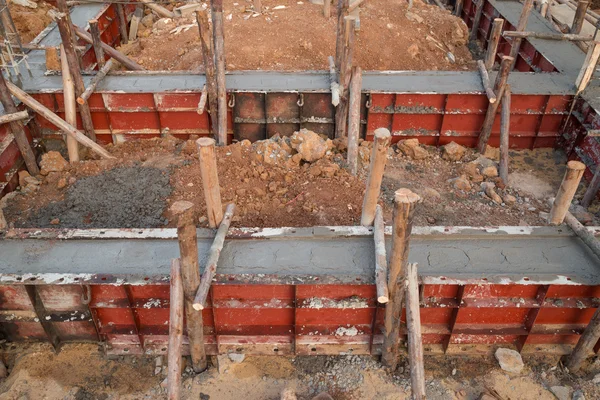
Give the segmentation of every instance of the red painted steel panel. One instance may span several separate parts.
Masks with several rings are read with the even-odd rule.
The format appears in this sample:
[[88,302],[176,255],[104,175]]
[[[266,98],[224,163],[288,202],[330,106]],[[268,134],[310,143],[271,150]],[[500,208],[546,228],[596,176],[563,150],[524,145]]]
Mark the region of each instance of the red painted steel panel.
[[413,113],[417,112],[424,113],[439,113],[443,112],[446,99],[446,95],[442,94],[396,94],[395,103],[396,112],[401,112]]
[[272,299],[294,299],[294,286],[290,285],[241,285],[219,284],[214,284],[212,287],[212,295],[215,301],[225,299],[251,300]]
[[97,325],[101,333],[109,333],[116,329],[120,331],[124,330],[135,331],[135,324],[131,309],[127,308],[97,308],[95,311],[97,318]]
[[423,298],[431,297],[440,298],[451,298],[456,297],[458,291],[459,285],[428,285],[423,285]]
[[596,309],[588,308],[580,309],[576,308],[572,309],[560,308],[541,308],[536,320],[536,325],[553,324],[587,324],[590,320]]
[[392,125],[393,114],[380,114],[369,112],[367,120],[367,137],[374,134],[374,131],[379,128],[385,128],[391,131]]
[[91,301],[89,305],[91,307],[103,307],[118,306],[123,303],[128,304],[128,298],[124,286],[104,285],[91,285]]
[[466,298],[485,298],[508,297],[534,298],[537,294],[539,286],[535,285],[505,285],[490,284],[486,285],[466,285],[464,290],[463,297]]
[[568,112],[572,98],[572,96],[568,96],[550,95],[546,109],[546,113],[557,113]]
[[570,344],[575,345],[578,341],[580,337],[579,335],[551,335],[533,334],[529,334],[527,344]]
[[110,112],[109,115],[110,123],[114,133],[159,133],[161,128],[158,113],[154,112],[138,112],[134,113]]
[[40,322],[16,322],[14,323],[0,323],[0,333],[9,341],[25,341],[29,340],[38,341],[47,341],[47,337]]
[[294,310],[281,308],[263,309],[229,308],[213,308],[217,331],[220,332],[223,326],[240,326],[240,327],[253,325],[264,326],[270,325],[277,326],[292,326],[294,323]]
[[496,308],[483,307],[479,308],[460,308],[456,320],[456,324],[523,324],[527,315],[529,310],[524,308],[511,308],[507,307],[503,308]]
[[0,285],[0,310],[33,310],[29,297],[25,289],[25,286],[19,285]]
[[438,135],[441,127],[444,116],[441,114],[401,114],[397,113],[393,115],[392,130],[393,135],[399,135],[416,136],[423,135],[425,136]]
[[22,160],[22,158],[15,140],[13,140],[0,155],[0,176],[2,176],[1,181],[5,180],[4,174],[8,172],[17,164],[18,160]]
[[372,323],[375,311],[373,308],[353,309],[316,309],[302,308],[296,310],[296,325],[336,325],[340,326],[353,325],[368,325]]
[[160,111],[196,111],[197,109],[201,94],[199,93],[156,93],[155,98],[156,108]]
[[476,335],[462,334],[452,335],[450,342],[452,344],[506,344],[513,343],[517,340],[519,336],[515,335]]
[[128,112],[139,111],[137,112],[155,111],[156,107],[154,103],[154,95],[151,93],[103,93],[104,102],[108,111],[119,112]]
[[447,101],[445,109],[447,113],[474,114],[485,114],[489,105],[489,101],[484,94],[449,94],[447,97]]
[[511,97],[511,116],[515,114],[524,114],[543,113],[546,107],[546,103],[548,99],[548,96],[536,95],[530,95],[512,94]]
[[52,324],[57,333],[60,338],[61,342],[72,341],[98,341],[98,336],[94,324],[90,321],[70,321],[66,322],[54,323]]
[[[455,114],[446,114],[444,117],[441,132],[442,137],[445,136],[449,137],[464,136],[479,136],[483,122],[486,115],[476,114],[459,115]],[[452,141],[452,139],[447,141]]]
[[159,112],[160,126],[164,129],[169,129],[174,132],[184,130],[202,133],[208,133],[210,132],[208,113],[198,114],[194,111],[179,111],[177,112]]
[[389,112],[393,112],[393,108],[395,103],[395,94],[381,94],[373,93],[371,96],[372,105],[371,106],[370,113],[380,113],[385,111]]
[[449,324],[451,320],[453,309],[448,307],[444,308],[420,308],[421,324],[424,326],[428,325],[443,324]]
[[[169,285],[165,284],[166,285],[135,285],[127,286],[130,292],[133,299],[141,299],[145,301],[151,301],[157,299],[168,301],[170,297],[169,290]],[[120,292],[118,296],[121,296]]]
[[547,293],[546,297],[549,298],[600,298],[600,286],[572,285],[551,285]]
[[376,289],[374,285],[297,285],[296,298],[299,300],[313,298],[313,297],[340,300],[347,299],[353,297],[372,299],[376,297]]
[[83,299],[87,294],[86,289],[80,285],[38,285],[37,289],[44,306],[48,312],[57,311],[71,311],[78,310],[80,311],[87,310],[87,305],[83,303]]

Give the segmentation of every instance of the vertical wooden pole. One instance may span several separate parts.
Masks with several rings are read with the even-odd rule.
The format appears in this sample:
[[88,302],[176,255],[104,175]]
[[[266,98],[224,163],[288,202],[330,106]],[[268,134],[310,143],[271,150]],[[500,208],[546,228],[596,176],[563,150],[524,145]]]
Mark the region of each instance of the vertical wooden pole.
[[[583,64],[581,69],[576,80],[575,86],[577,87],[577,94],[581,93],[587,86],[594,72],[600,56],[600,43],[594,41],[590,46]],[[575,101],[574,99],[573,105]]]
[[499,176],[506,185],[508,185],[509,142],[510,124],[511,93],[510,85],[507,84],[505,88],[503,98],[501,99],[502,103],[501,115],[500,138],[500,153],[499,172]]
[[214,137],[218,139],[219,128],[218,127],[218,93],[216,76],[213,31],[207,14],[207,10],[201,10],[196,12],[197,21],[199,28],[203,59],[205,68],[206,85],[207,85],[209,106],[208,113],[209,111]]
[[262,13],[262,5],[261,0],[253,0],[254,6],[254,11],[258,13]]
[[185,313],[187,324],[187,330],[190,346],[190,352],[194,371],[198,373],[204,371],[207,367],[207,360],[205,352],[202,314],[194,310],[193,303],[196,292],[200,284],[199,261],[196,228],[196,215],[193,208],[194,204],[187,201],[178,201],[172,204],[170,209],[173,214],[177,216],[177,231],[180,254],[181,275],[183,280],[183,289],[185,301]]
[[600,338],[600,309],[597,309],[588,325],[579,339],[576,346],[566,362],[566,366],[570,372],[578,372],[586,358],[593,352],[594,347]]
[[118,18],[118,26],[121,39],[121,44],[128,44],[127,23],[124,7],[124,5],[120,3],[115,3],[116,10]]
[[102,47],[102,42],[99,28],[98,24],[98,20],[94,19],[89,21],[90,28],[90,32],[92,39],[93,43],[93,47],[97,62],[98,70],[102,69],[105,64],[105,58],[104,51]]
[[[530,14],[533,7],[533,0],[525,0],[517,27],[515,31],[522,31],[526,30],[528,19]],[[510,55],[513,59],[510,68],[511,71],[513,69],[519,54],[520,46],[523,38],[513,38],[511,45],[511,50]]]
[[454,11],[454,15],[462,19],[462,12],[463,4],[463,0],[456,0]]
[[505,19],[497,18],[494,19],[486,52],[485,59],[485,65],[488,70],[493,68],[497,52],[499,41],[501,35],[504,22]]
[[549,217],[550,224],[554,225],[558,225],[562,223],[568,211],[584,172],[586,168],[585,164],[578,161],[569,161],[567,164],[567,168],[564,177],[553,204]]
[[478,151],[483,154],[484,153],[491,134],[491,130],[496,116],[497,110],[501,102],[508,77],[513,60],[511,57],[504,56],[494,85],[494,91],[496,95],[497,101],[488,105],[486,116],[482,125],[480,136],[479,135]]
[[477,35],[479,30],[479,26],[481,18],[483,11],[483,7],[485,3],[485,0],[479,0],[478,4],[477,2],[473,23],[471,30],[469,40],[473,41],[477,40]]
[[585,0],[580,0],[577,2],[577,6],[571,28],[570,29],[570,33],[575,34],[580,34],[585,20],[584,19],[586,15],[590,2]]
[[423,353],[420,313],[418,276],[416,263],[410,263],[407,265],[406,280],[406,319],[408,335],[408,350],[411,380],[412,396],[413,400],[426,400],[425,383],[425,377]]
[[344,51],[344,47],[345,23],[344,18],[346,14],[346,11],[349,5],[349,0],[338,0],[337,9],[337,20],[336,43],[336,57],[335,59],[337,68],[339,73],[341,73],[343,53]]
[[360,67],[355,67],[352,74],[349,105],[348,128],[348,139],[347,160],[350,171],[352,175],[356,176],[358,172],[358,142],[360,135],[361,117],[360,113],[361,103],[362,73]]
[[[22,121],[11,121],[9,125],[11,133],[14,135],[17,145],[26,165],[28,172],[32,175],[39,175],[39,168],[36,162],[36,158],[23,127]],[[0,71],[0,102],[2,103],[5,113],[10,114],[18,111],[12,98],[3,74]]]
[[211,228],[218,228],[223,218],[223,212],[220,191],[215,149],[215,141],[210,138],[199,138],[196,142],[199,151],[200,169],[200,173],[202,180],[204,194],[207,210],[208,223]]
[[224,33],[223,20],[223,0],[212,0],[212,16],[214,33],[214,50],[216,62],[217,92],[218,90],[218,144],[223,146],[227,144],[227,99],[226,88],[225,65]]
[[595,171],[593,178],[589,185],[581,202],[582,206],[587,208],[593,201],[596,197],[597,194],[600,189],[600,164],[598,164]]
[[182,279],[180,271],[180,264],[178,259],[173,259],[171,265],[170,288],[170,310],[169,333],[168,356],[168,364],[167,391],[169,400],[180,400],[181,378],[181,358],[183,338],[183,323],[184,319],[183,315],[184,301]]
[[[64,12],[55,13],[55,20],[59,29],[60,34],[66,55],[69,68],[74,84],[76,97],[81,96],[85,90],[80,68],[80,64],[78,56],[76,52],[73,40],[72,26],[68,17]],[[96,141],[96,137],[93,125],[91,114],[88,103],[78,104],[84,130],[86,134],[91,140]],[[65,0],[57,0],[57,6],[66,8],[66,4]]]
[[329,19],[331,15],[331,4],[332,0],[324,0],[324,6],[323,10],[324,16],[326,19]]
[[377,128],[374,133],[374,139],[373,148],[371,152],[370,159],[369,173],[362,208],[361,225],[366,226],[372,226],[374,221],[376,208],[380,192],[382,180],[387,160],[387,155],[391,140],[391,135],[388,129],[382,128]]
[[349,88],[352,72],[352,67],[354,40],[355,33],[354,26],[355,17],[346,17],[344,21],[346,25],[342,61],[340,72],[340,81],[341,91],[340,102],[336,110],[336,132],[335,136],[339,138],[347,135],[348,112],[349,102]]
[[389,301],[389,291],[387,281],[388,268],[387,265],[387,256],[385,244],[385,227],[383,219],[383,212],[381,206],[377,205],[376,209],[374,225],[375,263],[375,277],[377,296],[377,302],[384,304]]
[[138,4],[135,10],[130,22],[130,26],[128,38],[129,41],[136,41],[139,28],[139,24],[144,15],[144,4]]
[[384,342],[382,352],[382,363],[393,371],[397,368],[399,357],[401,316],[404,294],[404,281],[408,260],[410,236],[411,235],[414,211],[416,203],[420,200],[419,196],[408,189],[402,189],[396,190],[394,202],[394,213],[392,231],[392,247],[389,260],[388,287],[390,299],[386,306],[385,315],[385,323]]
[[[65,121],[72,126],[77,126],[77,119],[76,106],[75,91],[72,78],[63,46],[61,44],[61,71],[63,83],[63,88],[65,116]],[[79,145],[76,139],[70,135],[66,135],[66,144],[70,163],[78,162],[80,160],[79,151]]]

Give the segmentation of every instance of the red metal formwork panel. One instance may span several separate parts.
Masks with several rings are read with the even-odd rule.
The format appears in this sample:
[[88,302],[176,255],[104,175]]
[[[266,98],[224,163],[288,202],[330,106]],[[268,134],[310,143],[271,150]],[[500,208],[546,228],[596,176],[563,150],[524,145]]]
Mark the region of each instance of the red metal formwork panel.
[[38,288],[38,292],[44,306],[47,311],[87,311],[88,309],[85,298],[89,296],[86,287],[79,285],[40,285]]
[[381,114],[374,113],[370,110],[368,114],[367,121],[367,139],[372,140],[375,130],[379,128],[385,128],[391,131],[392,129],[392,122],[394,114],[389,113],[379,113]]
[[438,285],[428,284],[422,286],[422,296],[424,299],[429,297],[439,299],[450,298],[454,298],[458,295],[459,285]]
[[101,335],[106,334],[131,334],[129,335],[137,334],[136,326],[133,314],[131,308],[94,308],[92,312],[98,331]]
[[587,325],[596,310],[593,308],[541,308],[536,320],[536,325],[550,325],[555,324],[559,325],[572,324],[583,324]]
[[518,335],[482,335],[460,334],[456,334],[451,337],[450,344],[458,345],[465,344],[485,344],[492,344],[496,345],[501,344],[512,344],[516,342],[519,337]]
[[560,344],[575,345],[578,341],[580,337],[579,335],[563,335],[553,334],[549,335],[539,334],[529,334],[528,337],[528,344],[534,345],[549,344]]
[[456,325],[465,324],[469,326],[494,325],[509,325],[522,326],[527,316],[529,310],[525,308],[512,308],[506,307],[502,308],[480,307],[475,308],[460,308],[456,320]]
[[511,117],[515,114],[541,114],[545,112],[547,106],[546,105],[549,101],[549,96],[537,95],[533,95],[511,94]]
[[0,182],[8,181],[7,173],[13,169],[22,158],[19,150],[15,140],[13,139],[0,155]]
[[535,285],[509,285],[487,284],[483,284],[479,285],[465,285],[464,287],[463,298],[478,298],[482,299],[499,298],[511,298],[515,297],[522,298],[535,298],[538,292],[539,286]]
[[252,142],[265,139],[266,135],[265,104],[265,93],[235,93],[235,104],[233,109],[234,125],[234,137],[238,140],[249,140]]
[[55,331],[60,338],[61,342],[70,342],[91,341],[98,342],[98,337],[95,326],[92,320],[86,317],[86,321],[72,321],[56,322],[52,324]]
[[303,105],[300,110],[301,127],[311,130],[317,133],[326,135],[330,138],[334,138],[335,107],[331,103],[331,95],[328,93],[303,93],[304,100]]
[[[459,137],[463,136],[470,137],[478,137],[485,118],[484,114],[459,115],[457,114],[445,114],[441,130],[441,137]],[[454,140],[458,142],[457,140],[453,139],[449,140],[450,141]]]
[[444,111],[446,99],[446,95],[442,94],[420,94],[417,93],[413,94],[396,94],[395,98],[394,107],[396,113],[420,114],[443,113]]
[[485,94],[447,94],[447,101],[445,109],[446,114],[486,114],[489,102]]
[[420,308],[421,324],[425,327],[438,327],[443,326],[447,331],[450,324],[453,311],[453,309],[449,307],[445,307],[443,308]]
[[550,285],[547,293],[546,298],[600,298],[600,286],[576,285]]
[[169,130],[169,133],[176,134],[194,134],[198,135],[210,133],[209,119],[207,113],[199,114],[195,111],[166,112],[158,111],[160,127],[164,130]]
[[439,135],[444,116],[441,114],[411,114],[397,113],[393,115],[392,130],[392,134],[396,136],[435,136]]
[[127,294],[125,291],[124,286],[106,285],[91,285],[91,300],[89,306],[96,308],[124,308],[129,306],[129,302]]
[[[600,144],[597,137],[585,136],[581,142],[579,147],[582,153],[586,155],[586,157],[596,165],[600,162]],[[590,172],[593,174],[593,171]]]
[[21,310],[32,311],[33,309],[30,299],[24,285],[0,285],[0,310],[7,310],[14,311]]
[[107,111],[114,112],[141,112],[156,111],[157,109],[154,100],[154,95],[151,93],[102,93],[102,95]]
[[42,325],[38,322],[28,322],[18,321],[20,322],[0,323],[0,336],[8,341],[20,342],[21,341],[44,341],[48,339]]
[[305,96],[298,93],[266,93],[265,108],[266,118],[268,123],[266,127],[267,131],[266,133],[269,138],[277,134],[284,136],[290,136],[296,131],[300,130],[300,105]]
[[[201,95],[200,93],[158,93],[154,95],[155,99],[154,100],[157,110],[162,111],[196,111]],[[206,106],[204,111],[206,112]]]
[[[113,133],[120,133],[139,134],[160,134],[161,130],[160,119],[157,112],[134,112],[130,113],[118,112],[109,112],[109,118],[110,124]],[[140,138],[144,138],[142,135]]]

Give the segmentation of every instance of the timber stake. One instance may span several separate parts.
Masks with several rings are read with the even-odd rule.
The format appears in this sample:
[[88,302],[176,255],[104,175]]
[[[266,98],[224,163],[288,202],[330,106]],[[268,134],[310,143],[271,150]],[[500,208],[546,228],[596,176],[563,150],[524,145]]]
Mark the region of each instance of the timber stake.
[[361,99],[362,75],[360,67],[357,67],[353,70],[351,82],[349,106],[348,121],[348,137],[347,160],[350,172],[352,175],[356,176],[358,172],[358,141],[360,136],[361,118]]
[[219,182],[216,159],[215,148],[215,140],[210,138],[199,138],[196,142],[199,153],[200,169],[200,173],[202,180],[205,201],[207,209],[207,216],[210,228],[217,228],[223,219],[223,213],[221,199]]
[[566,171],[550,212],[549,219],[550,224],[554,225],[558,225],[562,223],[568,211],[579,184],[586,168],[585,164],[578,161],[569,161],[567,164],[567,169]]
[[213,134],[217,140],[219,134],[218,105],[218,95],[214,49],[213,31],[207,15],[207,10],[203,11],[196,11],[196,17],[199,30],[199,34],[201,43],[202,53],[205,69],[205,74],[209,105],[208,110],[210,117]]
[[[76,110],[77,104],[75,98],[75,90],[72,77],[69,68],[66,55],[65,56],[64,46],[61,45],[61,71],[63,82],[63,91],[65,115],[65,121],[72,126],[77,126],[77,117]],[[67,150],[70,163],[78,162],[80,159],[78,142],[72,136],[67,134],[66,139]]]
[[408,350],[411,380],[412,396],[412,400],[425,400],[426,396],[425,387],[425,378],[421,326],[419,296],[419,288],[417,268],[417,263],[410,263],[407,265],[406,278],[406,320],[408,335]]
[[585,0],[578,0],[577,6],[574,17],[572,25],[570,29],[570,33],[574,34],[578,34],[580,33],[584,23],[584,18],[586,15],[588,7],[590,4],[590,2]]
[[372,226],[374,221],[376,208],[380,192],[382,180],[387,160],[387,154],[391,141],[391,133],[385,128],[377,128],[374,133],[374,142],[370,157],[369,173],[362,208],[361,225],[366,226]]
[[499,41],[502,31],[504,20],[500,18],[496,18],[493,22],[493,25],[491,30],[490,37],[486,51],[485,60],[485,66],[487,70],[491,70],[494,65],[494,62],[496,57]]
[[227,145],[227,112],[228,108],[227,101],[225,67],[224,29],[223,18],[223,0],[212,0],[212,14],[214,42],[214,50],[216,65],[217,95],[218,97],[218,132],[217,136],[219,145],[223,146]]
[[592,354],[594,347],[600,338],[600,309],[597,309],[588,325],[579,339],[576,346],[566,362],[566,366],[570,372],[578,372],[580,369],[582,364],[588,356]]
[[375,277],[377,296],[377,302],[384,304],[389,301],[389,294],[387,280],[388,269],[385,242],[385,227],[383,219],[383,212],[381,206],[377,205],[375,216],[374,227],[375,257]]
[[184,301],[182,279],[179,259],[173,259],[171,264],[170,287],[170,307],[168,358],[168,364],[167,391],[169,400],[180,400],[181,378],[181,358],[183,338],[183,323],[184,319],[183,314]]
[[500,152],[499,173],[499,177],[501,178],[505,185],[508,185],[508,174],[509,152],[510,115],[511,101],[511,92],[510,85],[506,85],[502,100],[500,131]]
[[489,75],[483,60],[478,60],[477,62],[478,68],[485,91],[487,96],[490,103],[495,103],[497,100],[496,94],[495,94],[491,85]]
[[[533,0],[525,0],[519,20],[517,26],[516,31],[523,31],[527,28],[527,24],[529,16],[533,7]],[[510,56],[512,59],[510,70],[513,69],[519,54],[522,38],[515,37],[512,42],[511,47]]]
[[589,185],[581,202],[581,205],[586,208],[591,204],[596,197],[599,189],[600,189],[600,164],[598,164],[595,171],[593,178]]
[[404,295],[404,281],[408,263],[409,245],[415,207],[417,203],[421,198],[410,190],[402,188],[395,192],[393,225],[392,226],[392,247],[388,265],[389,271],[388,280],[389,300],[385,310],[385,321],[384,342],[382,352],[382,363],[393,371],[396,370],[399,360],[401,315]]

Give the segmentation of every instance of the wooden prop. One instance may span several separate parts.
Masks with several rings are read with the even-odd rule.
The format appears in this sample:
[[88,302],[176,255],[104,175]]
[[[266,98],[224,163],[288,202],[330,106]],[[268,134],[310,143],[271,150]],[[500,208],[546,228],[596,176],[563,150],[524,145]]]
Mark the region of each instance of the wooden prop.
[[328,19],[331,17],[331,1],[333,0],[324,0],[324,4],[323,11],[324,17]]
[[[72,78],[63,46],[61,44],[61,63],[62,69],[63,91],[65,115],[65,121],[72,126],[77,126],[77,114],[76,112],[77,104],[75,100],[75,90]],[[78,162],[80,159],[78,142],[75,138],[67,134],[66,137],[66,143],[70,163]]]
[[[523,31],[526,29],[529,16],[533,7],[533,0],[525,0],[517,27],[515,31]],[[510,56],[513,59],[510,68],[511,71],[513,69],[519,54],[522,38],[515,37],[511,44],[511,49]]]
[[22,120],[28,118],[29,116],[28,112],[25,110],[21,111],[18,111],[13,113],[7,114],[0,116],[0,124],[8,123],[10,122]]
[[181,378],[182,347],[183,343],[183,328],[184,318],[183,314],[184,302],[182,278],[180,271],[180,263],[178,259],[173,259],[171,265],[170,288],[170,309],[169,332],[167,392],[169,400],[180,400]]
[[344,49],[345,23],[344,18],[347,14],[347,9],[349,4],[349,0],[338,0],[337,9],[337,17],[336,40],[336,54],[335,59],[336,69],[341,73]]
[[[598,22],[598,18],[599,16],[600,15],[588,9],[584,17],[586,21],[591,22],[594,26]],[[558,3],[566,5],[573,10],[577,11],[577,4],[575,4],[567,0],[557,0]],[[571,30],[570,29],[567,24],[567,31]]]
[[207,367],[207,359],[204,345],[203,322],[202,313],[198,313],[194,310],[193,305],[194,298],[200,284],[200,275],[196,227],[196,221],[193,203],[186,201],[176,201],[170,208],[171,212],[177,217],[177,232],[180,255],[181,274],[183,280],[184,302],[185,315],[187,323],[187,331],[190,344],[190,352],[194,371],[198,373],[204,371]]
[[15,97],[46,119],[51,123],[69,135],[73,136],[78,142],[87,147],[102,157],[109,159],[115,158],[103,148],[74,127],[66,122],[40,103],[32,97],[10,82],[6,82],[8,89]]
[[584,17],[586,16],[587,10],[591,2],[584,0],[578,1],[572,25],[570,29],[570,33],[574,34],[578,34],[581,32],[584,22]]
[[204,113],[205,108],[208,96],[207,87],[206,89],[206,84],[204,84],[202,89],[201,94],[197,108],[197,113],[200,114]]
[[215,140],[210,138],[199,138],[196,142],[199,153],[200,169],[200,173],[202,180],[204,194],[207,210],[208,223],[211,228],[217,228],[223,219],[223,215],[218,174],[215,150]]
[[377,205],[376,209],[374,225],[375,260],[375,277],[377,296],[377,302],[384,304],[389,301],[389,296],[387,280],[388,267],[387,266],[387,259],[385,243],[385,227],[383,219],[383,212],[381,206]]
[[575,373],[579,371],[583,363],[587,357],[593,354],[594,347],[600,338],[600,309],[597,309],[578,341],[573,351],[566,361],[565,365],[570,372]]
[[550,224],[554,225],[558,225],[562,223],[568,211],[579,184],[586,168],[585,164],[575,160],[567,162],[567,168],[560,187],[558,191],[550,212],[549,219]]
[[262,13],[262,5],[261,0],[253,0],[254,11],[258,13]]
[[[110,46],[105,43],[101,43],[101,46],[105,53],[106,53],[127,68],[127,69],[135,71],[145,71],[142,67],[134,61],[129,58],[122,53]],[[79,37],[89,44],[93,43],[91,36],[86,32],[80,28],[74,25],[73,27],[78,37]]]
[[470,33],[470,38],[469,36],[470,41],[474,41],[477,40],[477,37],[479,29],[480,22],[483,11],[485,0],[479,0],[478,4],[477,2],[474,18],[472,27]]
[[485,66],[487,70],[491,70],[494,65],[495,60],[498,48],[499,40],[501,36],[504,22],[504,19],[498,18],[493,20],[493,25],[491,30],[490,37],[486,51],[485,60]]
[[205,266],[200,285],[193,301],[193,306],[195,310],[204,310],[206,300],[211,285],[214,278],[221,251],[223,247],[225,238],[227,234],[235,208],[235,204],[229,204],[227,208],[210,249],[206,265]]
[[216,73],[214,50],[213,35],[210,23],[208,17],[208,10],[196,12],[197,23],[199,28],[199,32],[203,58],[205,69],[206,84],[208,93],[209,108],[208,109],[212,126],[213,133],[217,139],[219,130],[218,109],[218,95]]
[[354,23],[357,17],[349,16],[344,18],[345,26],[345,31],[343,52],[341,68],[339,73],[340,79],[340,90],[341,94],[340,99],[340,103],[336,110],[336,122],[335,127],[336,131],[335,135],[338,139],[347,135],[347,129],[349,102],[349,89],[352,72],[353,48],[355,34]]
[[[39,168],[36,162],[36,158],[23,127],[22,123],[19,121],[9,122],[10,131],[14,137],[20,152],[25,162],[28,172],[32,175],[39,175]],[[0,71],[0,102],[2,103],[4,110],[7,114],[14,114],[18,112],[14,102],[9,91],[11,83],[6,81],[2,73]]]
[[360,136],[361,118],[361,101],[362,73],[360,67],[356,67],[353,71],[351,83],[349,104],[348,127],[348,139],[347,160],[350,172],[352,175],[356,176],[358,172],[358,141]]
[[597,165],[593,178],[588,187],[582,200],[580,204],[584,207],[588,207],[593,201],[596,197],[597,194],[600,189],[600,164]]
[[486,94],[490,103],[494,104],[497,100],[496,95],[491,85],[489,76],[483,60],[478,60],[477,62],[478,68]]
[[366,226],[372,226],[374,221],[376,208],[380,192],[382,180],[387,160],[387,155],[391,140],[391,133],[385,128],[377,128],[374,133],[374,142],[370,157],[369,173],[366,186],[366,190],[362,206],[361,225]]
[[98,20],[94,19],[89,21],[90,30],[90,34],[92,38],[92,44],[96,58],[98,67],[100,71],[105,64],[105,56],[104,51],[101,44],[102,44],[99,27],[98,24]]
[[412,400],[425,400],[426,398],[422,335],[421,330],[418,275],[416,262],[407,264],[406,279],[406,320],[408,335],[408,350],[411,380],[412,396]]
[[108,62],[106,62],[102,68],[94,75],[90,82],[88,86],[84,91],[77,99],[77,103],[81,105],[86,104],[88,100],[96,89],[97,86],[112,69],[116,62],[112,57]]
[[175,18],[175,14],[167,9],[157,4],[152,0],[139,0],[147,7],[153,11],[158,15],[161,17],[168,18]]
[[568,210],[565,215],[564,221],[573,231],[588,247],[599,259],[600,257],[600,242],[596,239],[594,235],[587,230]]
[[137,36],[139,28],[139,24],[142,18],[143,18],[143,14],[144,10],[142,5],[137,5],[131,20],[130,22],[130,26],[128,40],[131,41],[135,41],[137,38]]
[[382,351],[382,363],[393,371],[397,368],[399,358],[401,317],[404,294],[404,282],[408,261],[409,245],[415,206],[421,198],[410,190],[402,188],[395,192],[394,213],[392,231],[392,246],[388,268],[388,279],[389,301],[385,308],[384,340]]
[[[492,128],[500,102],[498,101],[489,104],[484,122],[483,122],[478,144],[478,151],[483,154],[484,153],[490,136]],[[511,67],[514,60],[512,57],[504,56],[494,85],[494,89],[497,99],[502,99],[503,94]]]
[[124,9],[124,5],[120,3],[115,3],[116,11],[118,19],[118,27],[121,39],[121,44],[127,44],[128,42],[127,25],[127,21]]
[[502,100],[500,132],[500,153],[499,172],[499,176],[506,185],[508,185],[508,174],[509,152],[509,142],[510,120],[511,96],[511,92],[510,85],[506,85]]
[[505,31],[502,35],[506,37],[519,38],[532,38],[552,40],[565,41],[593,41],[594,39],[592,36],[573,34],[544,33],[536,32],[531,32]]
[[214,50],[216,65],[216,70],[218,109],[218,132],[217,136],[218,140],[218,144],[223,146],[227,144],[227,110],[228,110],[226,89],[225,64],[224,32],[223,17],[223,0],[212,0],[212,13],[214,44]]
[[456,0],[455,6],[454,9],[454,15],[459,17],[460,19],[462,12],[463,4],[463,0]]
[[361,5],[364,1],[365,0],[355,0],[350,3],[349,3],[347,11],[348,14],[351,13]]
[[331,56],[328,57],[329,64],[329,68],[330,74],[329,73],[330,83],[330,87],[332,95],[332,104],[337,107],[339,103],[340,99],[340,86],[337,80],[337,75],[334,58]]

